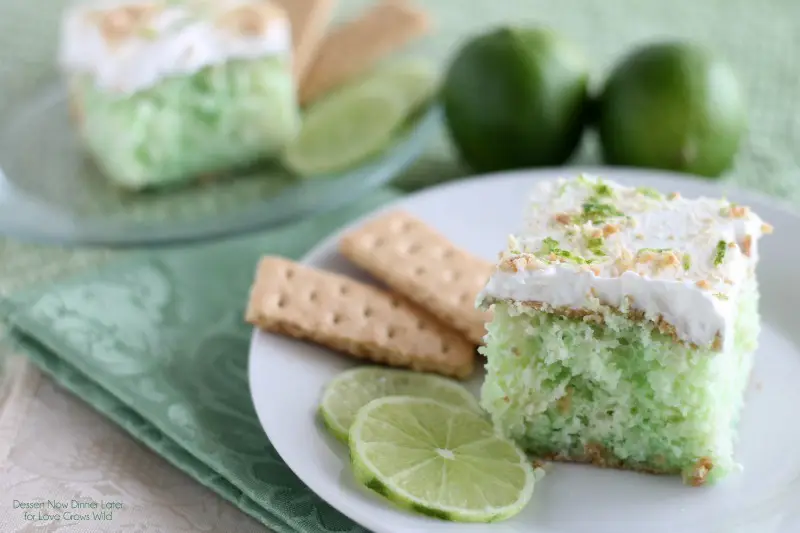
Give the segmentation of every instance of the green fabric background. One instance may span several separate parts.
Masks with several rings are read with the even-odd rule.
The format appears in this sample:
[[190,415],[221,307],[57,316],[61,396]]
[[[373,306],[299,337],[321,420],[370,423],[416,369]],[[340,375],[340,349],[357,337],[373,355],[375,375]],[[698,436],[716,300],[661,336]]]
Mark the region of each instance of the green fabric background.
[[[276,531],[291,532],[355,531],[360,529],[309,492],[282,463],[264,437],[250,405],[245,376],[248,331],[239,318],[257,256],[269,252],[297,258],[332,229],[406,191],[465,175],[443,135],[433,140],[425,156],[389,190],[377,192],[354,206],[279,230],[201,246],[143,253],[46,248],[0,240],[0,294],[15,294],[4,303],[13,338],[46,372],[182,469]],[[796,53],[800,48],[800,3],[783,0],[675,0],[668,2],[649,0],[428,0],[425,4],[437,22],[436,34],[414,45],[407,53],[423,53],[443,63],[463,36],[499,23],[542,23],[555,27],[583,46],[593,65],[594,82],[599,82],[611,63],[637,42],[670,37],[689,38],[708,44],[732,62],[741,76],[749,101],[750,131],[734,170],[728,180],[795,202],[800,198],[800,168],[796,149],[800,144],[800,115],[794,110],[800,84]],[[50,75],[54,40],[42,38],[42,30],[57,21],[56,2],[0,0],[0,109],[13,104],[12,100]],[[576,163],[597,163],[595,141],[589,134]],[[369,4],[364,0],[343,0],[342,17]],[[64,278],[71,280],[54,286],[51,281]],[[227,275],[209,276],[212,268]]]

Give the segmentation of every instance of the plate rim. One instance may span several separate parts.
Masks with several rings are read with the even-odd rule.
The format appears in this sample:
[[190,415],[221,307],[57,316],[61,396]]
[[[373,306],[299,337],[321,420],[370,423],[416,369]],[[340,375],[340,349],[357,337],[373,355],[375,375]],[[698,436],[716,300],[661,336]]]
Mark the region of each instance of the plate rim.
[[[599,166],[582,166],[546,167],[479,174],[442,183],[407,194],[358,217],[336,229],[306,252],[297,262],[311,266],[336,249],[336,244],[342,235],[363,224],[417,197],[440,192],[447,189],[468,186],[476,181],[495,179],[520,179],[526,176],[530,179],[546,179],[546,174],[552,178],[554,173],[561,173],[566,176],[583,173],[604,176],[614,179],[612,173],[618,176],[632,177],[645,173],[648,179],[661,179],[700,182],[704,188],[724,188],[721,192],[723,196],[732,193],[749,197],[795,219],[800,223],[800,213],[787,202],[783,202],[763,193],[749,189],[730,185],[728,181],[713,181],[697,176],[675,172],[633,167]],[[377,524],[366,523],[350,513],[347,505],[336,505],[327,497],[311,486],[314,481],[299,473],[286,461],[278,448],[273,445],[276,452],[288,467],[308,489],[356,524],[369,529],[375,528]],[[263,419],[253,392],[253,353],[261,335],[270,335],[253,326],[248,351],[248,384],[252,401],[259,421],[266,438],[269,439],[268,425]],[[376,532],[390,532],[390,529],[375,529]]]

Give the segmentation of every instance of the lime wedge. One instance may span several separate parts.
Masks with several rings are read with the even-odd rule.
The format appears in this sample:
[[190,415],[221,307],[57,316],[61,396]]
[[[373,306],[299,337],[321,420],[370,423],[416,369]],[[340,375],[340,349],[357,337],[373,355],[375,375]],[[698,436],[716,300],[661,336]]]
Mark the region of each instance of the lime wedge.
[[353,84],[334,92],[306,110],[300,134],[285,148],[283,159],[286,166],[296,174],[306,177],[335,173],[355,166],[386,148],[403,128],[408,118],[433,96],[436,88],[437,78],[432,68],[421,61],[405,61],[379,68],[370,75]]
[[444,520],[471,522],[491,522],[508,518],[518,513],[531,498],[535,481],[534,469],[523,452],[512,443],[496,433],[490,423],[477,413],[425,398],[397,396],[374,400],[359,411],[350,430],[349,441],[351,460],[356,478],[364,485],[402,507]]
[[349,429],[359,409],[375,399],[390,396],[411,396],[431,398],[450,404],[481,412],[480,408],[475,397],[463,387],[451,380],[433,375],[407,371],[368,366],[360,367],[341,373],[328,384],[323,394],[320,409],[321,418],[330,432],[343,442],[347,442]]

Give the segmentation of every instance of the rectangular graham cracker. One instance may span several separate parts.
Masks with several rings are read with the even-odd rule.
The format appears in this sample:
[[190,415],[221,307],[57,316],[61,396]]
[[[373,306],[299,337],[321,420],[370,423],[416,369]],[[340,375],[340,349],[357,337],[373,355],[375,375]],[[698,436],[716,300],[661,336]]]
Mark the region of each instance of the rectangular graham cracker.
[[461,332],[474,344],[481,344],[490,315],[486,312],[475,309],[475,299],[486,283],[493,269],[493,265],[453,245],[442,235],[419,220],[404,212],[398,211],[378,217],[344,236],[339,243],[339,251],[351,261],[385,283],[392,289],[431,313],[444,323]]
[[293,68],[295,79],[299,85],[316,56],[333,16],[336,0],[275,0],[284,10],[290,21],[292,30],[293,49]]
[[439,323],[433,316],[392,294],[343,276],[310,268],[279,257],[265,257],[260,261],[246,311],[246,321],[264,330],[317,343],[360,359],[463,379],[469,377],[474,370],[475,354],[474,346],[464,340],[459,333]]
[[364,12],[361,16],[334,29],[325,37],[319,47],[319,52],[301,82],[299,99],[302,105],[306,105],[325,93],[359,76],[374,66],[382,59],[411,41],[427,32],[430,25],[428,16],[405,0],[383,0]]

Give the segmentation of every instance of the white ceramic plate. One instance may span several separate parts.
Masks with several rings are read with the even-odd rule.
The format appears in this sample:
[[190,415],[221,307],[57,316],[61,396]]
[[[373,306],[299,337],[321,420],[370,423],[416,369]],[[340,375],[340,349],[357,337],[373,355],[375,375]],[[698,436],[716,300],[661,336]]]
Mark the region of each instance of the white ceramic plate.
[[[350,518],[376,533],[426,532],[535,533],[787,533],[800,531],[800,424],[796,415],[800,402],[800,329],[796,314],[800,296],[800,217],[752,194],[725,190],[713,182],[642,170],[584,169],[619,182],[654,187],[666,193],[677,189],[685,196],[722,196],[748,204],[777,229],[760,243],[763,330],[747,404],[741,423],[737,457],[746,469],[714,487],[692,488],[683,486],[678,478],[605,470],[583,465],[556,464],[536,489],[531,502],[522,513],[508,521],[486,525],[467,525],[443,522],[397,510],[378,496],[361,489],[352,479],[345,447],[328,435],[315,418],[321,389],[335,374],[356,364],[352,360],[319,347],[260,332],[254,333],[250,355],[249,378],[255,408],[269,439],[287,464],[309,488]],[[507,234],[520,226],[523,205],[534,180],[574,174],[577,170],[563,168],[488,176],[452,183],[403,198],[385,209],[403,208],[429,223],[457,244],[489,260],[505,245]],[[367,280],[336,251],[338,235],[334,235],[309,253],[304,263]],[[472,383],[477,389],[481,376]]]

